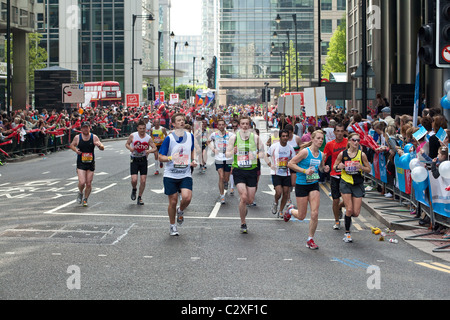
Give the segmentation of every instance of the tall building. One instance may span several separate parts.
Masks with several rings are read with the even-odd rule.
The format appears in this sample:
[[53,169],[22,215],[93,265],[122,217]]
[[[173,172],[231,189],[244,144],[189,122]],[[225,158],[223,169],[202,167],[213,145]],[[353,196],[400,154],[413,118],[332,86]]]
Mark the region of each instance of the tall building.
[[[19,109],[24,109],[29,103],[29,62],[28,49],[29,45],[28,34],[35,31],[35,1],[11,1],[10,14],[11,39],[15,39],[12,43],[12,50],[11,61],[15,62],[11,64],[11,97],[10,104],[14,110]],[[0,27],[2,35],[0,43],[0,80],[0,109],[6,111],[6,98],[7,94],[6,89],[6,82],[2,79],[6,79],[7,73],[6,48],[7,14],[7,0],[2,0],[0,3],[1,14],[0,15]]]
[[[118,81],[124,94],[133,92],[142,94],[143,72],[144,68],[151,69],[155,67],[157,59],[157,41],[160,17],[159,0],[139,0],[135,1],[117,0],[60,0],[56,1],[38,0],[37,17],[38,31],[44,35],[40,45],[47,49],[49,57],[48,66],[55,66],[78,71],[78,82],[104,81],[111,80]],[[147,19],[151,13],[153,21]]]
[[[319,63],[319,53],[322,66],[325,62],[329,40],[338,23],[345,16],[345,2],[341,0],[321,0],[321,7],[322,14],[321,21],[322,32],[321,37],[322,41],[320,51],[318,47],[319,39],[318,29],[315,22],[318,18],[318,2],[311,0],[262,0],[246,1],[218,0],[220,25],[219,29],[219,104],[261,103],[261,89],[267,81],[277,96],[282,91],[297,91],[297,82],[294,77],[296,64],[295,58],[283,60],[290,45],[298,51],[299,88],[310,85],[311,80],[318,80],[320,76],[318,68],[314,67]],[[287,74],[285,84],[281,80],[281,76]],[[281,18],[279,22],[275,21],[277,17]],[[297,34],[295,30],[295,21],[297,26]],[[296,14],[295,20],[292,14]]]

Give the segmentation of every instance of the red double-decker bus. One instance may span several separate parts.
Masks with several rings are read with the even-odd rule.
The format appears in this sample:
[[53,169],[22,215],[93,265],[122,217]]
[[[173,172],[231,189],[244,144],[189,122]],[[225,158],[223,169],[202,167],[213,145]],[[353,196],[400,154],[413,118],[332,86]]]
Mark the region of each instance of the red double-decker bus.
[[122,96],[119,82],[113,81],[103,81],[99,82],[85,82],[85,96],[90,96],[90,103],[91,107],[95,107],[109,105],[113,103],[122,102]]

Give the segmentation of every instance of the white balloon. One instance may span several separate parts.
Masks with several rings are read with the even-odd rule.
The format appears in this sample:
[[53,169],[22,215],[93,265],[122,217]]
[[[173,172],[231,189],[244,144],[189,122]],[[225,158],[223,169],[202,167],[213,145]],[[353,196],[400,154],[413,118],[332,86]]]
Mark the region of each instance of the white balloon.
[[426,180],[428,176],[428,172],[425,168],[420,166],[421,167],[417,167],[412,170],[411,175],[412,179],[417,183],[418,183],[422,182]]
[[444,84],[444,88],[445,92],[448,92],[446,93],[450,92],[450,80],[447,80]]
[[441,176],[446,179],[450,179],[450,161],[443,161],[439,166],[439,170],[440,176]]
[[421,166],[420,160],[417,158],[415,158],[411,160],[409,164],[410,170],[412,170],[417,167]]

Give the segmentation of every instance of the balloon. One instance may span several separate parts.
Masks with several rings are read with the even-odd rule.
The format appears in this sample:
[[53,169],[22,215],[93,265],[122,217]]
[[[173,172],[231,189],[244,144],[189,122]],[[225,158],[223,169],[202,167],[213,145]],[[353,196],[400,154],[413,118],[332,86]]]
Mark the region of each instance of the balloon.
[[444,96],[441,100],[441,106],[445,109],[450,109],[450,100],[446,97],[448,96]]
[[441,176],[446,179],[450,179],[450,161],[443,161],[439,166],[439,170],[440,176]]
[[405,153],[400,157],[398,166],[403,169],[407,170],[410,169],[409,163],[410,165],[411,155],[409,153]]
[[421,163],[419,159],[417,158],[415,158],[411,160],[409,164],[409,167],[411,171],[415,168],[421,166]]
[[409,143],[405,145],[404,149],[403,149],[405,153],[409,153],[411,148],[413,147],[413,144],[411,143]]
[[428,171],[423,167],[417,167],[413,169],[411,173],[412,180],[417,183],[420,183],[424,181],[428,178]]
[[450,80],[447,80],[444,84],[444,86],[445,92],[449,93],[450,91]]

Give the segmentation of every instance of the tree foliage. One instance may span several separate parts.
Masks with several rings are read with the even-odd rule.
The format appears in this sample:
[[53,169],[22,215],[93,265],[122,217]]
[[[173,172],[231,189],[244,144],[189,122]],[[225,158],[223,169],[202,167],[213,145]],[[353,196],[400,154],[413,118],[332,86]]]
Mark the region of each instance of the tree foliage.
[[339,72],[346,72],[346,65],[345,63],[347,59],[346,54],[346,19],[342,18],[340,26],[334,32],[329,45],[326,62],[323,68],[322,74],[322,78],[329,79],[330,73]]

